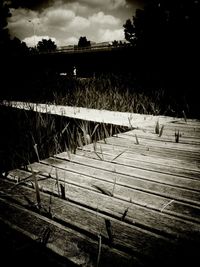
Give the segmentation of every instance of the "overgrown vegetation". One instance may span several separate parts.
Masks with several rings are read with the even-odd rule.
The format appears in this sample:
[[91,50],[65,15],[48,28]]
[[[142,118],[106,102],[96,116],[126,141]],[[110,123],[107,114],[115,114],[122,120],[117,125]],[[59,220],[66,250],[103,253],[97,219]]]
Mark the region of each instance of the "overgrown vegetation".
[[27,83],[25,79],[23,84],[20,88],[20,84],[11,94],[8,89],[0,99],[16,100],[40,103],[53,103],[59,105],[64,105],[75,106],[99,109],[104,109],[116,111],[158,115],[166,115],[170,116],[183,117],[183,113],[189,118],[199,118],[199,113],[197,92],[183,91],[181,92],[167,88],[154,88],[145,86],[141,87],[134,80],[132,76],[127,74],[127,76],[111,74],[88,78],[74,78],[70,76],[60,76],[59,73],[49,74],[42,73],[33,77],[27,77]]
[[[32,79],[28,90],[28,83],[15,91],[14,90],[12,96],[8,90],[1,95],[1,99],[26,101],[27,102],[52,103],[56,105],[66,105],[126,112],[159,115],[167,115],[187,118],[199,118],[198,97],[194,94],[176,92],[161,88],[154,89],[150,88],[141,88],[137,86],[132,77],[128,75],[126,77],[112,74],[89,78],[77,78],[65,76],[60,76],[58,73],[53,75],[43,75],[41,74],[35,77],[34,83]],[[89,122],[85,122],[64,117],[21,110],[0,106],[1,115],[0,120],[1,129],[0,136],[0,171],[1,173],[19,166],[48,157],[63,151],[70,151],[75,154],[77,146],[81,147],[85,144],[102,139],[124,129],[116,126],[106,125]],[[163,128],[155,130],[156,132],[161,137]],[[139,143],[137,136],[136,137],[136,143]]]
[[104,139],[109,136],[123,131],[127,129],[126,127],[115,126],[106,124],[100,124],[78,120],[71,119],[61,116],[39,113],[31,111],[20,110],[8,107],[0,106],[0,125],[2,125],[0,135],[0,173],[6,172],[17,167],[24,166],[34,161],[38,161],[63,151],[69,151],[69,153],[75,153],[77,148],[89,143]]

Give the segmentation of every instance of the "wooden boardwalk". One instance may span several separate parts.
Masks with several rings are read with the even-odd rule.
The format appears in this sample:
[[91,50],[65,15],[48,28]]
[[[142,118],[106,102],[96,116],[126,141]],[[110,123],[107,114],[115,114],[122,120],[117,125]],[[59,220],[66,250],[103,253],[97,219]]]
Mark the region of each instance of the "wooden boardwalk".
[[145,125],[144,129],[133,129],[129,131],[83,147],[75,155],[64,152],[47,159],[29,165],[26,170],[22,169],[12,170],[4,179],[0,179],[0,225],[9,228],[34,241],[42,249],[44,248],[60,256],[64,267],[70,262],[80,266],[173,266],[183,261],[188,266],[193,266],[199,255],[200,241],[200,122],[193,120],[179,120],[163,123],[164,127],[157,135],[155,131],[155,124]]

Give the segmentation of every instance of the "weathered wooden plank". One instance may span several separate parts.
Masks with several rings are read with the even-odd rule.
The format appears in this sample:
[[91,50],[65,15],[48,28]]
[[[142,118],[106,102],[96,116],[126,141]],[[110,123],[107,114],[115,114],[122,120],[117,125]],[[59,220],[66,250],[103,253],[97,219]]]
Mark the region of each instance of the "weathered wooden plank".
[[[84,175],[80,173],[76,173],[70,172],[66,170],[52,169],[52,166],[56,166],[53,162],[51,166],[39,164],[35,163],[37,164],[32,164],[32,170],[36,172],[47,174],[51,172],[51,177],[58,177],[62,180],[75,185],[93,190],[99,191],[100,188],[108,192],[115,197],[121,199],[128,201],[131,199],[132,202],[155,209],[159,209],[160,205],[160,201],[162,203],[163,199],[157,196],[162,196],[176,200],[185,202],[198,203],[200,193],[198,192],[184,189],[180,188],[176,188],[156,183],[150,183],[136,179],[128,179],[124,176],[116,176],[114,172],[112,177],[111,175],[109,181],[105,178],[102,178],[102,172],[100,176],[94,175],[90,176],[88,171],[88,175]],[[106,178],[108,174],[104,172]],[[121,181],[120,185],[118,181]],[[58,166],[61,168],[63,166]]]
[[[181,152],[190,152],[199,154],[200,150],[199,148],[200,148],[199,144],[193,144],[177,143],[175,141],[173,142],[160,140],[159,138],[152,140],[148,138],[139,137],[137,136],[139,142],[138,145],[149,146],[153,147],[154,146],[162,149],[163,148],[180,151]],[[136,138],[134,133],[134,135],[126,135],[120,134],[122,135],[118,135],[118,138],[123,138],[127,141],[133,143],[131,142],[135,142]]]
[[[199,168],[193,164],[187,164],[188,163],[183,161],[178,166],[172,161],[162,160],[142,155],[135,154],[129,153],[128,148],[124,153],[123,149],[114,150],[112,146],[101,144],[101,145],[97,143],[95,147],[91,146],[84,146],[84,149],[78,149],[76,152],[77,155],[81,155],[89,158],[98,159],[102,158],[103,161],[112,162],[122,165],[131,166],[136,168],[159,172],[173,175],[178,176],[190,178],[200,180],[200,168]],[[184,168],[185,164],[188,168]],[[170,164],[173,162],[175,164]]]
[[199,175],[200,169],[200,165],[198,168],[197,162],[193,161],[188,162],[187,159],[176,159],[158,154],[152,153],[151,151],[147,151],[143,152],[144,151],[133,149],[135,150],[128,148],[124,149],[124,147],[120,146],[113,145],[105,143],[101,143],[97,142],[98,143],[86,145],[82,148],[78,149],[76,153],[79,154],[82,149],[83,152],[86,151],[96,152],[95,151],[101,156],[101,154],[108,154],[113,155],[113,160],[116,156],[121,155],[119,156],[123,158],[133,159],[136,163],[136,161],[149,163],[152,167],[156,165],[160,166],[162,169],[165,165],[169,170],[169,166],[175,169],[182,170],[190,176],[194,178]]
[[199,161],[200,156],[198,152],[184,151],[184,154],[183,151],[177,149],[173,149],[162,147],[162,150],[160,147],[154,146],[149,145],[151,144],[145,145],[139,144],[139,145],[134,142],[130,143],[132,142],[126,140],[122,138],[115,137],[111,137],[109,138],[108,138],[104,141],[99,141],[99,143],[105,143],[109,144],[123,147],[125,149],[132,149],[136,151],[147,152],[153,154],[151,155],[157,154],[155,155],[160,155],[160,157],[170,157],[176,159],[187,159],[188,162],[193,161]]
[[[199,182],[194,179],[191,179],[183,177],[175,176],[168,174],[162,173],[141,169],[136,168],[128,166],[115,164],[114,162],[107,162],[102,160],[90,158],[78,155],[70,155],[70,160],[66,151],[55,156],[57,159],[66,160],[64,161],[57,161],[52,158],[46,160],[40,161],[55,166],[68,169],[68,171],[70,167],[73,172],[73,168],[79,171],[80,175],[83,171],[84,165],[93,169],[86,168],[86,173],[93,176],[93,173],[98,172],[98,169],[106,170],[115,174],[119,173],[133,177],[140,178],[146,180],[157,182],[168,185],[170,185],[181,188],[199,190]],[[77,165],[71,165],[71,163],[77,163]]]
[[180,127],[184,129],[187,129],[196,131],[200,131],[200,121],[198,120],[193,120],[189,121],[189,119],[187,122],[183,121],[178,121],[174,120],[176,121],[168,121],[164,124],[167,126],[172,128],[175,127]]
[[[84,265],[94,267],[92,266],[96,266],[97,257],[98,253],[98,242],[76,231],[64,226],[36,213],[26,209],[18,205],[9,202],[2,199],[0,199],[0,212],[0,220],[4,222],[9,224],[10,227],[15,229],[32,239],[60,255],[66,258],[79,266]],[[118,250],[109,247],[102,244],[101,249],[101,262],[100,266],[115,266],[120,262],[121,266],[134,266],[134,261],[131,256]],[[44,240],[45,236],[44,235],[45,231],[49,233],[49,238],[46,240]]]
[[[165,142],[176,143],[175,138],[175,132],[171,133],[165,131],[165,128],[163,128],[163,131],[161,136],[160,136],[154,132],[145,131],[139,130],[137,129],[128,131],[122,134],[118,134],[119,137],[122,137],[127,138],[127,136],[133,136],[135,139],[135,135],[137,135],[138,138],[152,140],[157,140],[161,142]],[[200,145],[200,138],[188,137],[186,137],[180,133],[179,144],[189,144]]]
[[159,121],[165,123],[174,120],[174,119],[170,117],[160,116],[156,116],[144,114],[133,113],[121,112],[105,110],[99,110],[80,107],[65,106],[48,104],[32,103],[18,102],[12,101],[7,104],[4,100],[3,104],[6,105],[12,106],[13,108],[17,108],[21,109],[30,110],[37,112],[46,113],[57,115],[71,117],[69,118],[79,119],[83,120],[96,122],[113,124],[123,126],[129,126],[131,125],[135,127],[142,126],[142,127],[154,124],[159,118]]
[[[193,120],[193,119],[185,121],[183,118],[183,120],[175,118],[169,117],[166,119],[165,115],[164,118],[163,116],[161,121],[160,118],[162,117],[160,117],[156,120],[154,120],[155,125],[158,121],[159,123],[159,125],[165,125],[170,128],[179,127],[183,129],[197,130],[198,132],[200,129],[200,121],[198,120]],[[148,127],[154,127],[153,123],[148,125],[146,126]],[[168,119],[169,118],[171,119]]]
[[[51,230],[50,236],[54,242],[48,240],[45,244],[48,248],[65,257],[76,264],[87,266],[96,266],[98,251],[98,240],[102,240],[102,253],[100,266],[133,266],[142,265],[149,266],[149,259],[153,266],[163,266],[163,258],[167,267],[171,266],[177,259],[177,263],[188,253],[188,265],[191,257],[198,259],[197,248],[200,244],[200,125],[199,121],[188,120],[166,117],[138,116],[128,117],[125,113],[127,122],[144,129],[136,129],[98,142],[95,147],[91,144],[78,151],[76,156],[65,152],[48,159],[27,166],[27,170],[14,170],[9,173],[8,178],[18,183],[14,184],[6,180],[0,180],[0,221],[26,234],[33,239],[44,240],[40,229]],[[158,137],[155,133],[155,124],[159,120],[160,127],[164,125],[162,136]],[[35,187],[34,178],[38,181],[41,203],[37,203],[36,191],[30,187]],[[179,130],[181,134],[180,140],[176,144],[174,134]],[[173,251],[172,255],[168,256]]]
[[1,251],[1,262],[2,260],[1,266],[13,266],[28,267],[26,266],[32,267],[36,266],[61,267],[77,267],[77,265],[73,264],[63,257],[57,254],[51,250],[39,243],[34,241],[33,239],[29,238],[29,235],[24,231],[11,224],[7,221],[3,221],[0,217],[0,229]]
[[[171,236],[176,239],[178,235],[187,235],[189,230],[191,238],[191,226],[193,231],[195,231],[194,238],[198,237],[199,227],[199,215],[200,213],[199,208],[188,205],[184,205],[176,201],[173,202],[163,198],[163,202],[160,211],[158,211],[141,206],[131,202],[127,202],[113,197],[71,184],[67,184],[64,186],[66,199],[80,205],[107,215],[121,220],[127,210],[127,213],[123,221],[128,223],[150,231],[164,235]],[[53,193],[58,195],[58,190],[55,181],[51,178],[45,179],[38,175],[37,174],[39,186],[44,192]],[[21,176],[26,177],[30,176],[30,173],[18,170],[19,171],[12,176],[12,172],[9,178],[16,180]],[[176,211],[183,207],[182,218],[178,218]],[[28,185],[32,186],[32,181],[26,181]],[[64,184],[64,180],[59,182]],[[191,215],[184,215],[184,213]]]
[[[184,127],[176,126],[168,124],[159,124],[160,128],[164,125],[163,134],[166,135],[174,135],[176,131],[177,132],[179,131],[183,137],[187,137],[195,138],[199,139],[199,130],[194,127]],[[146,126],[148,127],[139,128],[142,130],[146,132],[153,133],[155,133],[155,124],[154,126],[150,125]]]
[[[187,154],[191,152],[196,154],[200,156],[200,146],[195,144],[187,144],[172,142],[164,142],[158,138],[153,140],[154,139],[150,140],[147,138],[138,138],[139,140],[139,146],[142,145],[142,146],[155,147],[161,149],[168,149],[172,151],[179,153],[183,152]],[[124,143],[130,144],[135,143],[136,139],[135,134],[133,135],[129,135],[119,134],[116,136],[117,140],[123,139]]]
[[[101,192],[95,186],[101,186],[99,187],[107,191],[107,192],[114,193],[115,198],[122,199],[126,201],[134,203],[160,211],[170,202],[170,198],[173,204],[168,207],[161,212],[171,212],[177,216],[185,218],[186,217],[190,219],[194,216],[196,220],[199,220],[199,208],[191,206],[176,200],[177,196],[172,194],[167,191],[168,187],[163,186],[159,184],[155,184],[150,182],[142,183],[142,181],[136,179],[132,179],[123,175],[117,175],[111,172],[110,174],[100,170],[93,174],[94,181],[90,180],[90,184],[88,181],[88,172],[86,167],[86,174],[84,175],[77,170],[77,173],[73,171],[63,169],[59,169],[59,167],[56,162],[52,165],[56,167],[52,169],[52,166],[40,166],[37,168],[38,165],[35,166],[35,170],[40,169],[41,173],[47,177],[49,177],[49,175],[57,181],[57,178],[63,182],[67,182],[67,185],[71,184],[75,185],[79,187],[84,187],[88,189],[97,192]],[[127,182],[125,194],[122,188],[121,195],[117,194],[115,190],[113,191],[115,182],[117,185],[123,185]],[[24,174],[16,170],[15,170],[10,172],[10,176],[16,179]],[[132,195],[130,189],[128,194],[126,189],[130,187],[136,189],[137,194]],[[146,196],[146,202],[143,196],[144,192],[153,194],[157,195],[149,197],[149,194],[145,194],[144,197]],[[106,185],[101,180],[111,182]],[[74,165],[72,168],[77,169]],[[171,188],[173,192],[173,187]],[[30,172],[28,175],[30,176]],[[175,196],[175,198],[171,197]]]
[[[51,214],[54,221],[58,221],[59,219],[60,224],[67,224],[69,228],[76,228],[80,232],[85,233],[85,235],[96,238],[101,235],[103,243],[109,244],[108,234],[106,229],[105,220],[110,220],[111,226],[112,226],[113,238],[112,247],[117,247],[125,250],[132,254],[136,253],[140,255],[142,251],[142,258],[147,257],[151,259],[155,258],[158,248],[163,248],[162,251],[163,256],[172,246],[176,246],[176,242],[167,238],[142,229],[138,227],[132,226],[126,223],[104,215],[76,205],[65,200],[57,198],[52,196],[51,205]],[[0,181],[1,194],[3,193],[5,197],[8,197],[23,207],[27,207],[27,197],[30,202],[35,202],[35,194],[34,190],[23,186],[17,186],[13,187],[13,183],[6,181]],[[41,192],[42,208],[37,211],[44,215],[48,209],[49,211],[49,195]]]

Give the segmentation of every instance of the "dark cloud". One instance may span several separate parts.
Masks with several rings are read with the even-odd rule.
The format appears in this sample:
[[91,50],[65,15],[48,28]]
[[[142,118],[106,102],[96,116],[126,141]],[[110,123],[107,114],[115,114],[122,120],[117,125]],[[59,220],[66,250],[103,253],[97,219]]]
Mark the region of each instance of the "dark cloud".
[[134,0],[60,0],[11,0],[6,2],[12,2],[12,16],[9,20],[8,26],[12,36],[15,36],[31,45],[42,38],[48,36],[55,40],[58,45],[76,44],[80,36],[87,36],[87,39],[97,42],[118,40],[122,40],[124,37],[123,25],[127,19],[132,17],[136,9],[139,8],[144,1]]
[[128,4],[137,8],[143,8],[144,6],[148,1],[149,0],[126,0],[126,1]]
[[53,2],[52,0],[9,0],[11,1],[6,1],[10,3],[13,8],[19,8],[19,7],[31,9],[33,10],[47,6]]
[[[78,3],[87,5],[91,7],[104,6],[106,7],[104,8],[109,8],[113,7],[113,9],[124,5],[125,2],[135,7],[143,7],[144,5],[148,0],[78,0],[80,1],[74,0],[63,0],[59,2],[61,2],[64,4],[66,4],[78,2]],[[11,3],[12,7],[16,8],[21,7],[30,9],[35,10],[42,8],[48,7],[49,6],[56,2],[56,0],[8,0],[10,1],[6,1]]]

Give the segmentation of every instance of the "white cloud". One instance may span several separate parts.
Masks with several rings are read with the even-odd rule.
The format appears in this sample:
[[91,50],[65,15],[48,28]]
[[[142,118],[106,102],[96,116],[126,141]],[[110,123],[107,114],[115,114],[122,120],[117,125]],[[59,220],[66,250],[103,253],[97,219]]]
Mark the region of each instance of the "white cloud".
[[48,39],[46,40],[50,39],[56,43],[58,46],[59,44],[59,42],[55,39],[57,38],[46,36],[30,36],[32,37],[28,37],[22,40],[24,42],[28,45],[26,46],[32,47],[36,46],[38,42],[42,40],[43,39]]
[[89,27],[90,25],[90,24],[89,20],[83,17],[77,16],[69,23],[68,28],[69,26],[68,30],[75,31],[81,32],[80,31],[85,29]]
[[111,15],[106,15],[102,12],[99,12],[94,14],[88,19],[93,23],[94,23],[102,25],[106,25],[115,26],[120,24],[120,19],[117,18]]
[[75,15],[73,11],[65,9],[63,9],[57,8],[59,9],[51,10],[47,10],[47,11],[43,13],[44,18],[44,22],[45,20],[47,24],[51,25],[62,26],[66,25],[68,23],[75,18]]
[[78,44],[78,38],[73,36],[71,37],[70,37],[64,40],[63,41],[61,44],[62,45],[71,45]]
[[108,29],[104,30],[105,29],[100,29],[98,33],[98,36],[99,42],[108,41],[120,40],[124,39],[124,33],[123,29],[119,29],[113,30]]
[[[86,36],[88,40],[97,42],[119,40],[124,39],[123,24],[122,20],[118,14],[118,13],[126,4],[126,0],[85,0],[77,1],[55,0],[53,4],[44,9],[39,12],[21,8],[12,10],[12,16],[9,20],[9,27],[11,35],[19,38],[27,43],[27,44],[32,46],[43,38],[49,38],[54,39],[57,45],[77,44],[80,36]],[[115,11],[111,11],[110,7],[115,8]],[[118,7],[118,11],[116,11]]]
[[8,21],[8,25],[11,36],[15,36],[21,39],[21,40],[31,35],[35,35],[34,34],[37,30],[39,23],[40,25],[40,20],[38,17],[38,13],[34,11],[26,10],[28,9],[19,8],[18,9],[12,10],[12,16]]
[[100,7],[103,6],[105,7],[105,5],[107,9],[115,9],[117,8],[126,6],[126,0],[81,0],[79,1],[89,5],[98,6]]
[[17,8],[19,9],[10,9],[12,15],[8,20],[9,23],[13,23],[17,22],[22,19],[27,18],[27,19],[29,18],[33,18],[37,17],[37,12],[35,11],[30,10],[22,8]]
[[73,11],[76,15],[82,15],[87,16],[90,9],[90,8],[84,5],[79,3],[80,2],[71,2],[73,3],[68,3],[63,5],[63,8],[66,8]]

